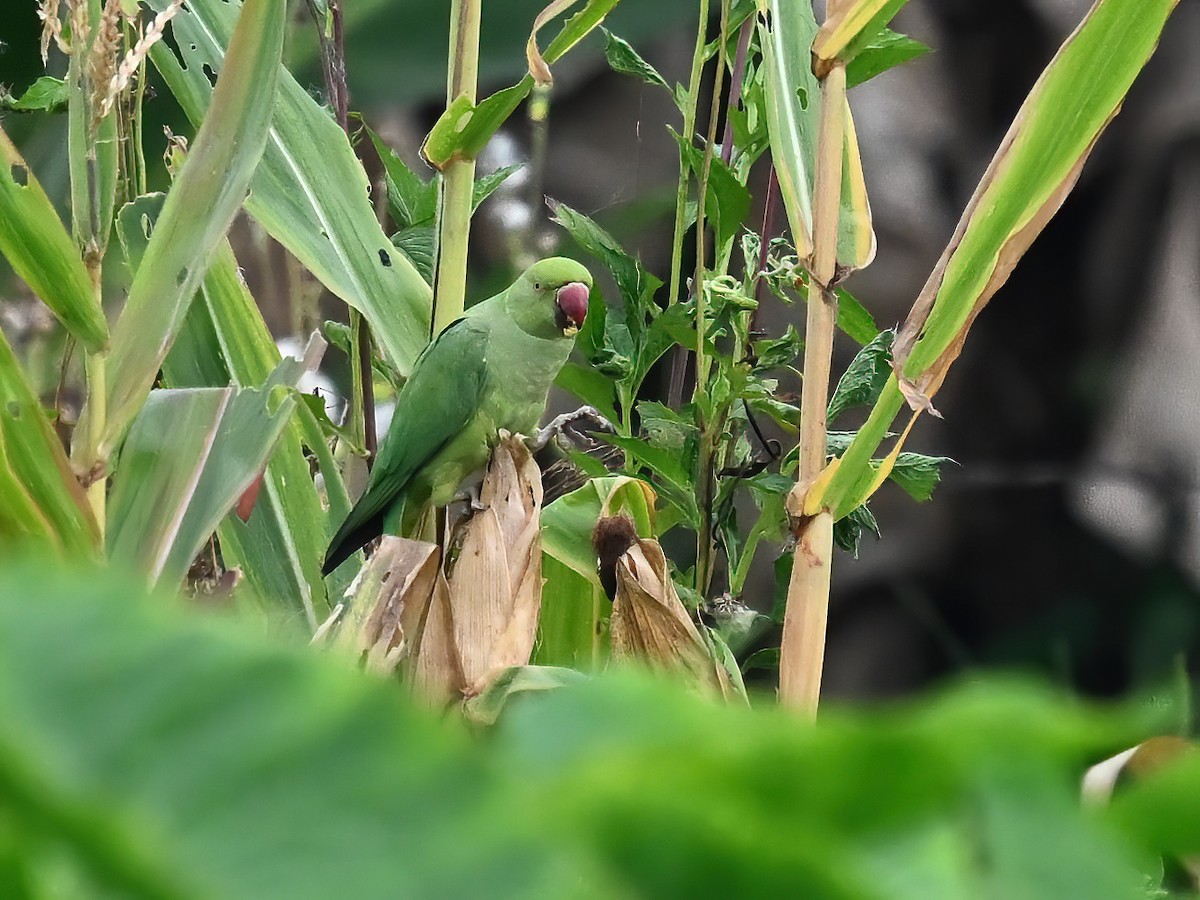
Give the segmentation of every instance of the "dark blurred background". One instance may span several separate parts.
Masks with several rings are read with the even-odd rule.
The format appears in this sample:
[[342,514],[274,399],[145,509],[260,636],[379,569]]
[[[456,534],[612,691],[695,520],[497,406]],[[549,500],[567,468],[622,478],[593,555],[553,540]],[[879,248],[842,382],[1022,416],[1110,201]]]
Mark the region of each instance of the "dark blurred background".
[[[955,459],[931,503],[916,505],[897,489],[885,488],[874,506],[884,539],[865,539],[858,561],[842,554],[836,570],[825,679],[830,696],[869,697],[909,692],[949,674],[994,667],[1034,670],[1077,689],[1100,694],[1162,690],[1200,650],[1200,55],[1200,0],[1181,0],[1161,47],[1087,165],[1078,187],[978,323],[938,400],[944,419],[923,418],[910,446]],[[874,264],[847,284],[883,326],[903,320],[1021,101],[1052,54],[1091,4],[1077,0],[913,0],[893,25],[934,47],[934,52],[851,92],[880,249]],[[516,176],[482,208],[473,236],[470,294],[481,298],[506,281],[524,255],[573,250],[546,221],[543,192],[595,217],[661,276],[667,273],[678,152],[665,126],[679,127],[678,114],[663,91],[608,71],[595,35],[557,65],[544,171]],[[443,104],[447,3],[424,0],[345,0],[351,104],[414,166],[420,141]],[[672,81],[686,81],[696,22],[693,0],[624,0],[607,22]],[[492,0],[484,5],[482,91],[510,84],[524,69],[523,45],[540,0]],[[53,321],[3,272],[0,327],[40,363],[46,385],[57,377]],[[0,35],[0,82],[20,91],[41,73],[33,0],[6,0]],[[66,195],[65,122],[8,115],[3,122],[54,197]],[[311,26],[303,3],[295,4],[290,53],[292,71],[317,95],[322,90]],[[533,140],[521,117],[492,143],[480,170],[530,159]],[[257,291],[270,325],[283,333],[292,319],[285,297],[266,286]],[[150,113],[182,134],[190,130],[161,85]],[[802,311],[776,304],[767,322],[779,328]],[[749,603],[769,609],[770,578],[762,577]],[[165,142],[152,124],[146,158],[157,158]],[[241,257],[253,288],[257,276],[252,252]],[[750,183],[760,210],[765,172]],[[252,249],[257,237],[242,225],[244,245]],[[837,348],[843,369],[855,348]]]

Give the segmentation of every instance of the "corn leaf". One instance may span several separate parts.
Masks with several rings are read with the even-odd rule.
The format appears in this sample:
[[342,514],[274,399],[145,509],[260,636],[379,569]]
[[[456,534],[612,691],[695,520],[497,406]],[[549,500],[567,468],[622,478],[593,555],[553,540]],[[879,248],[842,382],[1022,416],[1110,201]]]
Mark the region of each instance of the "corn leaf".
[[14,270],[55,314],[72,335],[91,353],[103,349],[109,338],[108,327],[76,245],[62,223],[37,179],[7,135],[0,126],[0,249]]
[[[393,248],[375,216],[369,196],[369,183],[348,139],[334,120],[277,61],[271,77],[278,80],[265,151],[250,187],[245,209],[333,293],[363,313],[372,327],[372,335],[396,368],[406,374],[428,339],[432,291],[406,257]],[[225,53],[238,15],[239,3],[220,0],[197,0],[181,9],[170,25],[179,56],[163,41],[151,48],[151,58],[194,125],[202,123],[213,100],[213,90],[207,73],[220,71],[229,64]],[[156,12],[166,8],[171,0],[150,0]]]
[[[329,595],[339,596],[355,573],[354,567],[342,567],[330,580],[329,593],[320,572],[320,563],[330,534],[330,518],[339,521],[349,512],[349,500],[336,465],[322,463],[321,470],[329,500],[329,511],[324,510],[305,455],[305,446],[314,451],[325,446],[325,438],[312,412],[301,402],[295,410],[266,469],[262,487],[249,520],[227,515],[217,530],[225,564],[239,567],[258,596],[303,615],[311,629],[330,611]],[[281,361],[280,354],[253,299],[240,276],[229,242],[221,241],[173,347],[163,364],[164,381],[169,388],[252,386],[263,384]],[[124,206],[118,217],[117,229],[131,269],[136,271],[164,196],[153,193]]]
[[853,0],[839,5],[831,10],[817,35],[812,48],[815,55],[824,61],[839,58],[849,62],[863,51],[905,4],[908,0]]
[[0,425],[0,542],[31,540],[51,546],[66,556],[89,558],[95,555],[98,542],[98,531],[83,491],[72,472],[64,450],[37,398],[25,379],[19,363],[6,339],[0,332]]
[[[780,0],[757,0],[760,13],[759,34],[763,49],[766,77],[767,121],[771,152],[797,252],[802,260],[812,254],[812,210],[817,136],[820,116],[821,88],[811,66],[811,46],[818,29],[809,3],[785,3]],[[837,255],[838,264],[847,269],[859,269],[868,265],[875,255],[875,242],[856,134],[850,112],[847,107],[842,194]]]
[[315,368],[325,343],[314,337],[303,361],[290,359],[281,363],[262,388],[200,388],[153,391],[130,431],[113,484],[110,505],[109,557],[115,562],[142,571],[152,581],[176,586],[183,578],[196,554],[258,476],[290,419],[296,402],[288,391],[305,371]]
[[[455,98],[436,122],[423,144],[422,153],[429,163],[442,171],[455,158],[473,159],[477,157],[491,137],[512,114],[533,89],[535,82],[533,74],[526,74],[517,84],[496,93],[474,105],[464,94]],[[619,0],[589,0],[585,7],[565,22],[558,35],[538,58],[545,64],[554,63],[601,23]]]
[[[107,414],[100,446],[86,449],[106,460],[141,408],[207,268],[208,259],[242,205],[251,178],[265,145],[281,51],[285,5],[282,0],[250,0],[239,18],[237,30],[212,105],[165,202],[146,247],[145,256],[132,281],[125,307],[114,329],[108,374]],[[76,433],[89,435],[91,409],[86,406]],[[88,470],[97,459],[76,460]],[[76,457],[83,444],[76,442]]]
[[[931,400],[962,348],[971,325],[1066,198],[1105,127],[1119,111],[1126,93],[1154,50],[1167,19],[1179,0],[1099,0],[1051,61],[1022,106],[963,215],[950,242],[896,337],[893,349],[896,372],[884,388],[868,420],[829,476],[811,490],[806,505],[828,508],[840,519],[870,496],[879,480],[870,460],[905,402],[918,413],[932,408]],[[900,438],[889,457],[897,457],[904,438]]]

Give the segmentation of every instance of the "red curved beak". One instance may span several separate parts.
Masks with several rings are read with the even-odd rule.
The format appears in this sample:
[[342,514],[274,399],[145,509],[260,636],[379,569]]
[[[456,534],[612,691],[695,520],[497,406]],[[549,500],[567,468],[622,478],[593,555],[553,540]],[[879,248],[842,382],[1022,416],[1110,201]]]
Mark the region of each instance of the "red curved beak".
[[585,320],[588,308],[589,290],[588,286],[580,282],[571,282],[560,287],[556,294],[557,303],[570,325],[576,329],[581,328]]

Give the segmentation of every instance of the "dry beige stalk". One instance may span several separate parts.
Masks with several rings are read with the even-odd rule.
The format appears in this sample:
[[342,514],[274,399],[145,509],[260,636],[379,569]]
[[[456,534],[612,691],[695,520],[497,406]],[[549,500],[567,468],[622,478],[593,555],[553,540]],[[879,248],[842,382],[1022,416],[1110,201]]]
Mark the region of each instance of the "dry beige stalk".
[[109,87],[115,76],[122,40],[122,35],[120,26],[122,15],[120,0],[105,0],[96,34],[92,41],[87,62],[87,77],[91,87],[90,105],[94,116],[93,127],[111,110],[112,102],[108,94]]
[[171,4],[158,14],[144,32],[139,31],[139,37],[132,48],[127,52],[114,73],[104,81],[97,81],[96,84],[107,84],[105,92],[99,107],[101,117],[107,115],[119,94],[125,90],[134,74],[142,65],[152,47],[162,38],[167,24],[183,6],[183,0],[172,0]]
[[705,690],[713,690],[727,698],[735,694],[723,666],[716,662],[707,644],[678,596],[660,545],[656,541],[639,539],[616,561],[616,591],[610,625],[613,659],[637,661],[658,670],[682,675]]

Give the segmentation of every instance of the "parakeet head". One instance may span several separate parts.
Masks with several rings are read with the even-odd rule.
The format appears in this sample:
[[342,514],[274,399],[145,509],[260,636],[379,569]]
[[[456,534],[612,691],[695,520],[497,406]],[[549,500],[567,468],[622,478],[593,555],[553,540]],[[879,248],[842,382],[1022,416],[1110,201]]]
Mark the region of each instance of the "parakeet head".
[[587,313],[592,277],[584,266],[573,260],[560,257],[542,259],[529,267],[508,291],[508,310],[514,321],[525,332],[542,338],[571,337],[582,327]]

